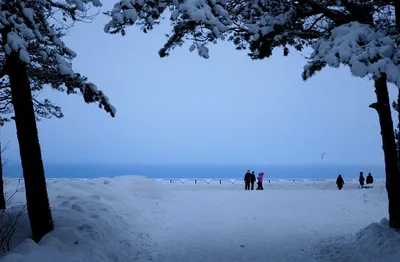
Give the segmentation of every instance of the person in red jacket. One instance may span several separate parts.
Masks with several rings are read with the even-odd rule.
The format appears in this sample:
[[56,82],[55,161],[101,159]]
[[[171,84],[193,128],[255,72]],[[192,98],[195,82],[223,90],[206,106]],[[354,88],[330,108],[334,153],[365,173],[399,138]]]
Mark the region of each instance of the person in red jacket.
[[263,181],[263,177],[264,173],[262,172],[261,171],[258,175],[257,180],[258,180],[257,185],[258,185],[256,190],[264,190],[263,187],[262,183]]

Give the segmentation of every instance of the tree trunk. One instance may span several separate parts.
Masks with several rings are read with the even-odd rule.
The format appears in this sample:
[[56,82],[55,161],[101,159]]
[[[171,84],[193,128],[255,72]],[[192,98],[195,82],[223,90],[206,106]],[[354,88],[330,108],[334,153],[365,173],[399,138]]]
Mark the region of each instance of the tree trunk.
[[397,153],[398,164],[400,168],[400,164],[400,129],[400,90],[398,87],[398,95],[397,102],[393,103],[396,105],[395,109],[397,113],[398,119],[398,123],[397,128],[395,131],[395,137]]
[[377,102],[369,106],[378,112],[382,138],[385,164],[386,178],[386,188],[388,193],[389,207],[389,217],[390,227],[400,229],[400,175],[397,162],[397,154],[391,111],[388,91],[387,86],[386,75],[383,73],[381,77],[374,80],[375,84],[375,90],[377,97]]
[[[400,105],[400,89],[398,88],[397,87],[398,91],[398,96],[396,106],[396,110],[398,118],[398,121],[397,130],[395,130],[395,139],[397,154],[397,159],[398,169],[399,167],[400,168]],[[400,173],[400,169],[398,170]]]
[[19,59],[18,53],[13,51],[10,55],[6,55],[6,68],[9,76],[11,87],[12,99],[15,115],[15,120],[21,160],[25,185],[27,205],[27,209],[29,217],[34,242],[39,242],[43,236],[54,229],[47,191],[44,170],[39,142],[31,91],[27,71],[26,64]]
[[2,151],[1,142],[0,145],[0,209],[6,209],[6,204],[4,192],[3,172],[3,166]]

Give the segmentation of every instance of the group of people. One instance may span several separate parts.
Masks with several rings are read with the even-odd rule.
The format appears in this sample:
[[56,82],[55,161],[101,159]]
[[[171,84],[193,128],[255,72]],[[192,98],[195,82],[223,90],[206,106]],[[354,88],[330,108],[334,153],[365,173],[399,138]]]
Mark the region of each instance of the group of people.
[[[365,180],[363,173],[364,172],[360,172],[359,178],[359,182],[361,187],[365,185],[363,184],[366,183],[368,185],[373,183],[373,176],[369,172]],[[343,189],[344,181],[342,177],[340,173],[337,178],[336,183],[337,185],[339,190]]]
[[[257,186],[256,190],[264,190],[263,185],[263,179],[264,173],[260,172],[256,178],[256,176],[254,171],[250,172],[248,169],[244,177],[245,189],[246,190],[254,190],[254,186],[256,179],[257,181]],[[364,172],[360,172],[359,179],[360,186],[363,187],[365,183],[368,185],[372,184],[374,180],[373,179],[372,173],[368,173],[367,177],[365,179],[363,173]],[[343,187],[345,183],[343,177],[339,174],[336,180],[336,185],[340,191]]]
[[[245,189],[246,190],[254,190],[254,184],[256,180],[255,172],[254,171],[250,172],[248,169],[244,177]],[[261,172],[258,174],[257,181],[257,186],[256,190],[264,190],[263,185],[263,178],[264,174],[265,173]]]

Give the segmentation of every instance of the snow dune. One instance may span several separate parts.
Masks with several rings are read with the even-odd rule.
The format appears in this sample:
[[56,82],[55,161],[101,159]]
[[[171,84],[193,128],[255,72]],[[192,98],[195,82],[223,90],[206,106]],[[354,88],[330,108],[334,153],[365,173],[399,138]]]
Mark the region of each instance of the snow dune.
[[43,238],[38,246],[31,240],[27,239],[1,261],[39,261],[43,262],[52,261],[74,262],[87,261],[128,261],[137,260],[144,261],[150,258],[146,252],[151,244],[150,230],[156,224],[156,219],[163,208],[158,206],[168,198],[168,190],[152,181],[137,177],[119,177],[115,179],[78,180],[49,180],[48,189],[56,230]]
[[[328,261],[346,261],[350,262],[381,261],[385,262],[400,261],[400,234],[389,229],[386,220],[381,218],[387,214],[387,197],[383,182],[379,180],[373,189],[357,189],[357,183],[347,182],[343,191],[338,191],[333,181],[318,182],[266,183],[263,191],[245,191],[242,184],[203,185],[197,184],[162,183],[136,176],[125,176],[113,179],[103,178],[88,180],[57,179],[48,181],[48,188],[56,229],[44,237],[38,245],[27,238],[27,217],[21,220],[21,229],[14,242],[14,249],[0,259],[5,262],[46,261],[184,261]],[[7,186],[11,189],[16,184],[16,180]]]

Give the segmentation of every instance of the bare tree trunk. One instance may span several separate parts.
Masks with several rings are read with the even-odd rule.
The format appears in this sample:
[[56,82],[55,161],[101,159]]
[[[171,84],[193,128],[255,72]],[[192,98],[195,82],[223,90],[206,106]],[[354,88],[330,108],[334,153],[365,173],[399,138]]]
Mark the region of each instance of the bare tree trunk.
[[378,113],[381,130],[385,163],[386,179],[386,188],[388,193],[389,207],[389,217],[390,227],[400,229],[400,179],[397,161],[397,153],[392,120],[391,112],[386,75],[382,74],[380,78],[375,78],[375,90],[377,97],[377,102],[370,105],[370,107],[376,109]]
[[397,128],[395,131],[395,137],[397,153],[398,162],[399,168],[400,166],[400,129],[400,89],[397,88],[398,94],[397,102],[395,102],[394,101],[393,106],[397,113],[398,119],[398,123]]
[[[15,115],[15,120],[17,132],[26,193],[27,209],[34,241],[37,242],[46,234],[54,229],[47,191],[44,170],[39,142],[31,91],[27,71],[26,64],[19,59],[18,53],[13,51],[8,56],[6,53],[6,68],[10,79],[12,99]],[[3,39],[7,39],[3,35]]]
[[4,192],[4,188],[3,173],[3,165],[2,152],[1,141],[0,143],[0,209],[6,209],[6,204]]

